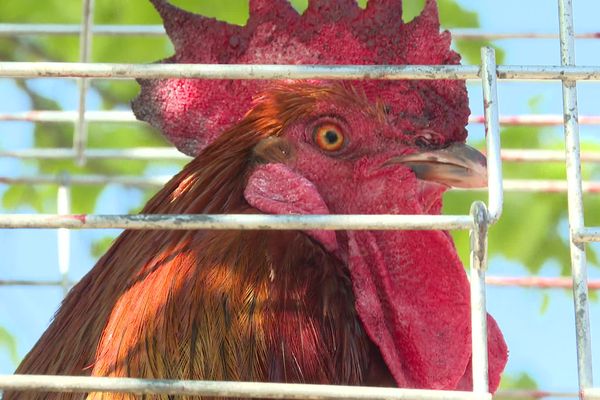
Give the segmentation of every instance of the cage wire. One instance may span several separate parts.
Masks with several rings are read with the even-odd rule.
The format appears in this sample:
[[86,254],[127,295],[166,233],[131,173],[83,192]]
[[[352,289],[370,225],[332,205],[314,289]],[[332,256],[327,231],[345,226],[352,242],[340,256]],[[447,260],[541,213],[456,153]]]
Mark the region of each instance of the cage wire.
[[[70,228],[183,229],[427,229],[468,230],[471,236],[470,263],[473,364],[473,392],[271,383],[160,380],[64,376],[0,375],[0,390],[23,390],[81,392],[100,391],[145,394],[198,395],[231,397],[339,399],[491,399],[487,379],[486,285],[550,288],[573,288],[575,311],[579,389],[579,393],[555,393],[540,391],[514,391],[501,393],[506,397],[579,397],[587,399],[600,399],[600,389],[593,387],[588,289],[600,289],[600,281],[587,281],[585,244],[600,240],[600,227],[585,226],[583,215],[583,192],[600,193],[600,182],[582,182],[581,162],[600,162],[600,152],[580,152],[579,124],[600,125],[600,116],[579,116],[577,101],[577,81],[600,81],[600,67],[583,67],[574,65],[574,38],[600,38],[597,33],[574,34],[572,0],[558,0],[559,33],[555,34],[525,33],[494,34],[475,30],[453,30],[453,38],[484,40],[519,38],[559,38],[561,65],[525,66],[496,64],[494,49],[487,47],[481,48],[481,66],[340,66],[262,65],[156,65],[89,63],[93,35],[164,36],[163,26],[145,25],[93,25],[95,0],[83,0],[81,25],[0,23],[0,36],[41,35],[78,35],[80,39],[80,62],[0,62],[0,78],[64,77],[78,79],[78,106],[76,111],[53,111],[39,110],[15,113],[0,113],[0,121],[23,121],[35,123],[71,122],[75,128],[72,148],[34,148],[22,150],[0,150],[0,157],[21,159],[71,159],[82,165],[88,160],[100,159],[121,160],[186,160],[186,156],[167,148],[88,149],[88,122],[114,122],[138,123],[130,111],[86,111],[86,101],[90,79],[156,78],[172,77],[208,79],[460,79],[480,82],[483,91],[484,115],[470,117],[469,123],[485,125],[488,172],[488,203],[474,202],[469,215],[329,215],[325,216],[237,215],[71,215],[70,188],[74,185],[98,185],[115,184],[145,188],[161,187],[169,176],[36,175],[32,176],[0,176],[0,184],[52,184],[58,187],[57,214],[0,214],[0,228],[56,228],[58,233],[58,263],[61,280],[20,280],[0,279],[0,286],[58,286],[66,293],[75,282],[69,280]],[[501,219],[504,191],[567,192],[572,278],[512,277],[486,277],[488,227]],[[561,80],[563,93],[563,115],[498,115],[497,80]],[[500,149],[500,124],[504,125],[563,126],[566,151],[522,149]],[[502,180],[502,162],[541,162],[566,160],[566,181]]]

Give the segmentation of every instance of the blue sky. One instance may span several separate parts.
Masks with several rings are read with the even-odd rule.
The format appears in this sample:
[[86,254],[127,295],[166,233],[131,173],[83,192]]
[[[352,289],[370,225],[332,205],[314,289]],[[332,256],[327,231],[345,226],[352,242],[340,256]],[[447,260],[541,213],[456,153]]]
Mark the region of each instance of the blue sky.
[[[488,306],[503,330],[511,352],[507,373],[527,372],[546,390],[576,390],[577,384],[572,302],[569,292],[560,290],[541,291],[531,289],[491,287],[488,293]],[[56,257],[56,232],[49,230],[0,230],[0,277],[10,279],[59,279]],[[62,297],[61,288],[44,288],[0,287],[0,324],[17,336],[19,353],[22,357],[42,333]],[[502,1],[460,0],[465,7],[478,12],[484,30],[495,32],[557,32],[558,25],[556,0],[508,0]],[[540,113],[561,114],[561,92],[560,83],[501,82],[499,89],[501,114],[525,114],[530,112],[528,100],[541,94]],[[560,59],[557,40],[504,40],[496,43],[507,51],[506,63],[523,65],[558,64]],[[78,279],[94,264],[88,250],[91,240],[107,235],[106,231],[73,231],[72,236],[72,260],[71,279]],[[112,187],[103,194],[96,213],[118,214],[125,213],[140,202],[140,192]],[[0,123],[0,147],[5,148],[26,148],[31,145],[32,127],[28,123]],[[587,32],[599,30],[598,19],[600,4],[595,0],[575,0],[576,32]],[[28,99],[17,91],[12,81],[0,79],[0,113],[24,111],[30,108]],[[582,115],[600,115],[600,85],[596,83],[579,84],[579,103]],[[67,81],[39,81],[35,85],[46,91],[63,93],[60,99],[65,109],[76,110],[75,86]],[[581,65],[600,65],[600,40],[577,40],[577,62]],[[496,257],[490,261],[490,275],[521,276],[528,274],[521,265]],[[600,307],[596,301],[591,309],[592,333],[595,339],[596,387],[600,385]],[[28,170],[17,160],[0,159],[0,171],[7,176],[27,175]],[[469,87],[473,114],[482,114],[480,87],[474,84]],[[11,373],[14,367],[10,362],[7,354],[0,349],[0,373]],[[600,127],[582,126],[581,133],[584,138],[598,137]],[[548,262],[540,274],[553,277],[559,273],[559,266]],[[551,300],[545,313],[539,312],[546,293]],[[89,109],[99,108],[98,99],[91,95]],[[476,136],[481,135],[481,126],[472,126],[472,133]],[[590,277],[600,279],[600,272],[596,269],[590,271]],[[0,185],[0,193],[6,189]]]

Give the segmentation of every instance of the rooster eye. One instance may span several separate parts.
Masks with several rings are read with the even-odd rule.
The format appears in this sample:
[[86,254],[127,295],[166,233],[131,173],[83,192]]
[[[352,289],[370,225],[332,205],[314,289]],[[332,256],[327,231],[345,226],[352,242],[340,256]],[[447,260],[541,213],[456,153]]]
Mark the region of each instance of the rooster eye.
[[344,137],[341,130],[337,125],[331,123],[327,123],[317,127],[315,131],[314,139],[317,145],[322,149],[328,151],[334,151],[338,150],[343,146],[344,142]]

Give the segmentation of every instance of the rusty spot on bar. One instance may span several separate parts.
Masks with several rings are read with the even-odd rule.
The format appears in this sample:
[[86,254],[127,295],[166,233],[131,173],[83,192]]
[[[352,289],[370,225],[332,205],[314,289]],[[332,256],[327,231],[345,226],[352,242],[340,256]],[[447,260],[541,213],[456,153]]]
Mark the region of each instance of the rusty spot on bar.
[[73,217],[73,218],[79,221],[83,224],[87,223],[86,222],[87,216],[86,214],[76,214],[71,216]]

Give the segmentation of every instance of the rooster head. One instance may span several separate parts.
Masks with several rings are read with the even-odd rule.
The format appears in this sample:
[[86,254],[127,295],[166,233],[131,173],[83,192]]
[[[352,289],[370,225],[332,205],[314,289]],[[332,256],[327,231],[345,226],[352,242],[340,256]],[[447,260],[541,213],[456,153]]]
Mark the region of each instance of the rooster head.
[[[162,80],[140,80],[142,92],[132,105],[137,116],[161,130],[182,152],[195,156],[227,147],[233,127],[243,125],[262,132],[252,146],[250,170],[245,172],[244,198],[252,207],[269,214],[440,214],[442,193],[450,186],[468,187],[481,186],[486,182],[485,157],[464,144],[469,110],[465,82],[453,80],[417,81],[291,81],[166,79]],[[308,231],[308,235],[348,266],[356,299],[356,310],[370,339],[376,344],[392,376],[400,387],[443,389],[470,389],[471,381],[470,299],[468,281],[449,234],[439,231]],[[279,64],[458,64],[461,58],[450,49],[450,33],[439,31],[438,9],[434,0],[427,0],[423,12],[411,22],[403,23],[401,0],[370,0],[365,10],[358,7],[353,0],[311,0],[306,11],[300,16],[285,0],[250,0],[250,18],[244,28],[185,12],[163,0],[152,0],[162,17],[177,53],[165,62],[184,63]],[[490,388],[495,391],[507,358],[506,345],[494,320],[488,316],[489,373]]]

